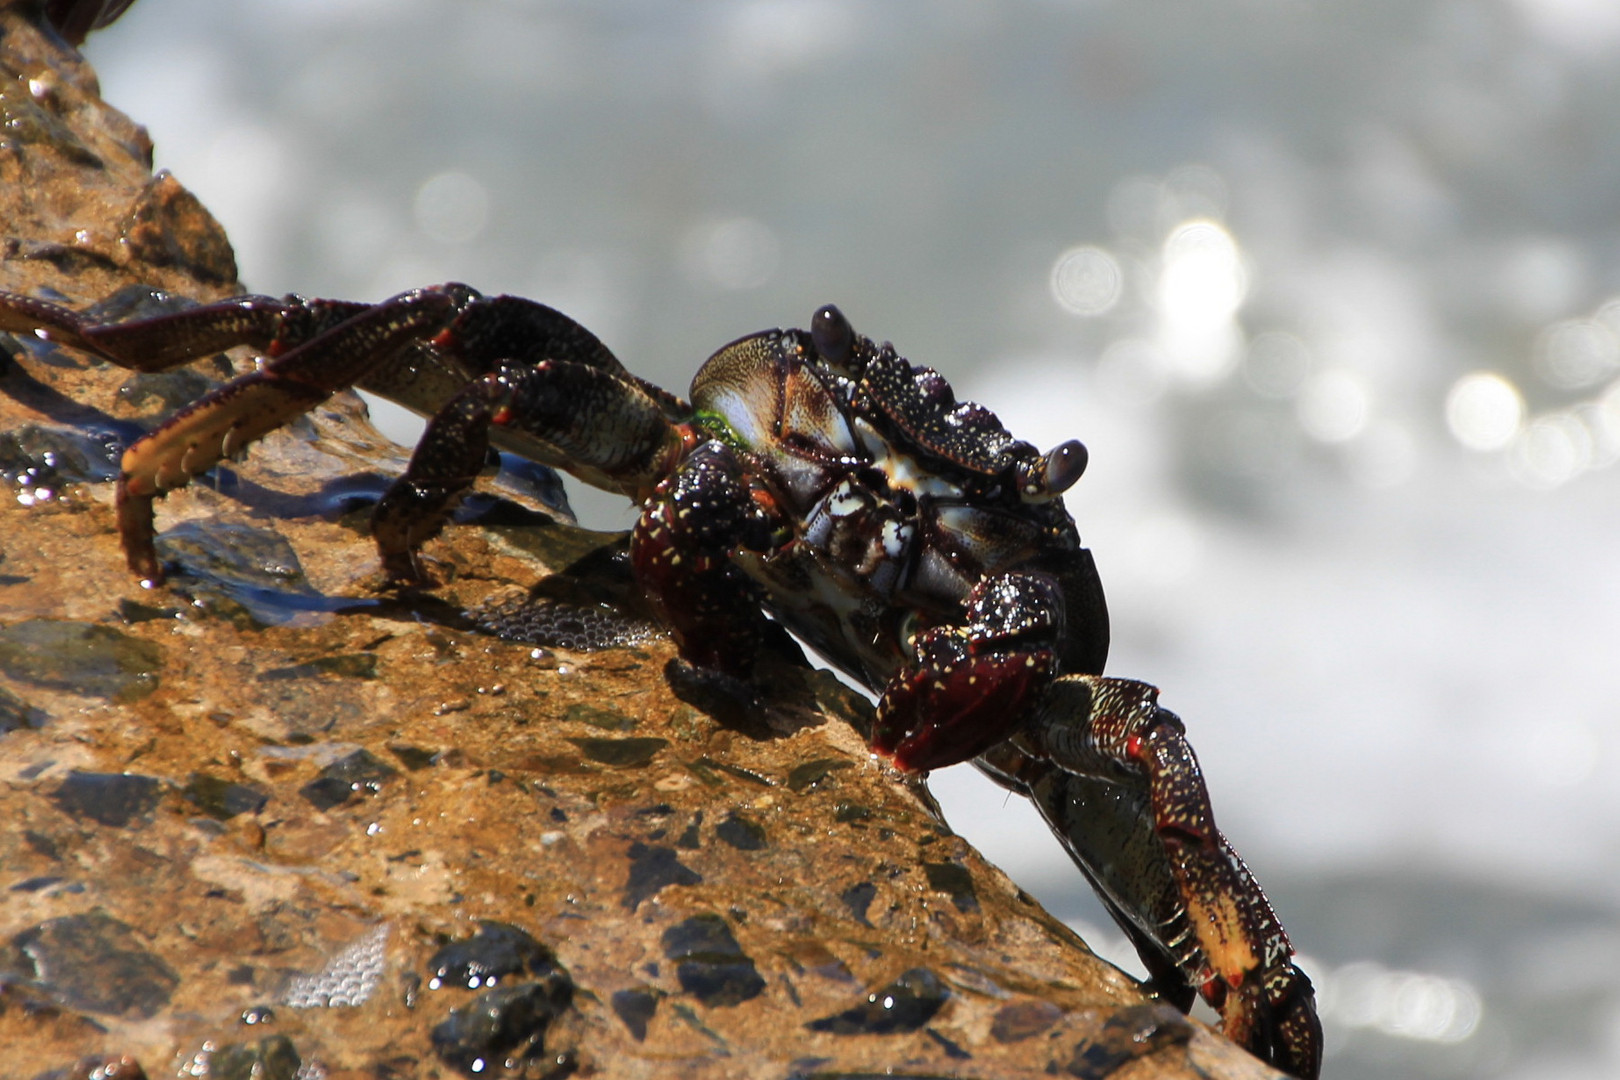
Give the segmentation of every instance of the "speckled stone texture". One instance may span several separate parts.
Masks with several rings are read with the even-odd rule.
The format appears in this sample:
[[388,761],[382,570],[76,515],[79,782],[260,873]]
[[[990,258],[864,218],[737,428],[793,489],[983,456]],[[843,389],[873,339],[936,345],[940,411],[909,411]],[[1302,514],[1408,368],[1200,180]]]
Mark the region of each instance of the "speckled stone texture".
[[[854,727],[869,719],[864,700],[782,656],[763,712],[738,711],[665,674],[672,646],[638,623],[616,536],[586,533],[559,520],[533,485],[499,479],[429,551],[440,587],[404,595],[383,590],[365,524],[369,503],[404,462],[346,394],[256,446],[247,459],[159,503],[160,554],[178,568],[165,589],[145,590],[127,574],[116,540],[110,494],[121,448],[161,416],[250,361],[213,359],[182,372],[138,377],[32,338],[0,336],[0,908],[0,1076],[429,1077],[433,1076],[790,1077],[916,1076],[1245,1077],[1275,1076],[1212,1032],[1143,995],[945,827],[923,794],[871,759]],[[0,13],[0,287],[137,314],[172,302],[120,289],[140,283],[201,300],[236,292],[231,248],[219,227],[174,178],[151,178],[145,133],[98,100],[93,73],[15,4]],[[490,626],[553,635],[589,652],[499,639]],[[526,598],[541,579],[552,607],[537,615]]]

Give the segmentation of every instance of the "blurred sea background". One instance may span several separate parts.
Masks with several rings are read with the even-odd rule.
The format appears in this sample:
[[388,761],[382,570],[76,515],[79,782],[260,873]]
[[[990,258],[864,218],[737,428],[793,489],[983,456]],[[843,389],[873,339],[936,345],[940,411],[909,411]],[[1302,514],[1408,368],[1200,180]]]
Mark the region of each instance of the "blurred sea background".
[[[1008,0],[719,0],[704,4],[627,0],[145,0],[86,46],[110,100],[150,127],[158,156],[227,226],[251,289],[369,299],[449,278],[542,299],[590,325],[634,371],[680,391],[710,351],[745,332],[806,322],[816,305],[837,301],[859,329],[932,366],[1042,448],[1079,436],[1093,463],[1066,501],[1101,568],[1113,615],[1112,673],[1151,680],[1189,725],[1223,828],[1265,885],[1319,988],[1331,1078],[1458,1077],[1595,1080],[1620,1076],[1620,244],[1620,7],[1611,0]],[[933,778],[954,826],[1105,953],[1135,970],[1131,952],[1030,809],[961,766]],[[629,508],[571,485],[576,507],[597,528],[628,527]]]

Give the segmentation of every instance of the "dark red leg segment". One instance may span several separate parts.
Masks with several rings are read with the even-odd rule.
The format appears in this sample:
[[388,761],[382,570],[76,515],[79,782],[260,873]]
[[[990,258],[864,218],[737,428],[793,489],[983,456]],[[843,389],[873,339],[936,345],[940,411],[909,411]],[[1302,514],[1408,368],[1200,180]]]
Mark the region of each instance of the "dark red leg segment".
[[247,295],[158,316],[104,324],[59,305],[15,294],[0,293],[0,330],[15,332],[43,332],[50,340],[76,348],[129,369],[146,372],[162,371],[239,345],[246,345],[273,356],[308,340],[362,312],[371,305],[354,302],[321,300],[290,296],[278,300],[269,296]]
[[180,486],[359,379],[370,368],[383,363],[404,346],[434,332],[454,314],[454,299],[436,290],[420,290],[365,309],[326,332],[266,363],[260,370],[238,378],[182,410],[125,452],[117,492],[120,527],[130,568],[142,578],[161,582],[161,568],[152,547],[153,498]]

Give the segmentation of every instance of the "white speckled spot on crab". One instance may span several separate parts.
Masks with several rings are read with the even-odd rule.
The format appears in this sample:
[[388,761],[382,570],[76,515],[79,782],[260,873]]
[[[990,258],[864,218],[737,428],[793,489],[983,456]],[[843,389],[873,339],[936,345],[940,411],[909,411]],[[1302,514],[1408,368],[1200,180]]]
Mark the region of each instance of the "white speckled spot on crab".
[[914,533],[914,526],[892,519],[884,522],[881,531],[881,539],[884,552],[891,559],[899,559],[905,552]]
[[379,984],[386,964],[386,946],[390,930],[385,922],[373,928],[339,952],[318,973],[293,975],[289,980],[284,996],[285,1003],[294,1008],[357,1006],[367,1002]]
[[919,463],[914,457],[896,448],[863,418],[855,417],[854,425],[875,466],[883,472],[892,490],[909,492],[920,498],[926,496],[943,500],[963,498],[963,488]]
[[844,517],[853,515],[871,507],[871,499],[858,489],[852,479],[846,477],[824,500],[822,506],[831,517]]

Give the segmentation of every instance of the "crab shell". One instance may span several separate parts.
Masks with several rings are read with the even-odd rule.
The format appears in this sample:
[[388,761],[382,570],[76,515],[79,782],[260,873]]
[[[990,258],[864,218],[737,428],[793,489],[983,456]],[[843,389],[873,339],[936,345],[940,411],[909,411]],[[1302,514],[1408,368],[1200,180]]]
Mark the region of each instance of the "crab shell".
[[1106,658],[1110,631],[1100,579],[1057,492],[1072,483],[1084,467],[1084,447],[1070,442],[1045,455],[1010,436],[991,412],[971,402],[957,402],[944,378],[930,368],[908,364],[889,347],[852,334],[835,309],[822,309],[812,331],[778,330],[745,337],[722,348],[697,372],[691,391],[697,426],[728,444],[747,464],[759,493],[791,527],[791,536],[769,553],[740,552],[735,560],[762,588],[764,606],[799,637],[866,686],[879,690],[915,653],[912,637],[920,630],[962,622],[969,595],[982,580],[1009,571],[1037,571],[1057,581],[1063,613],[1056,652],[1061,671],[1100,674]]

